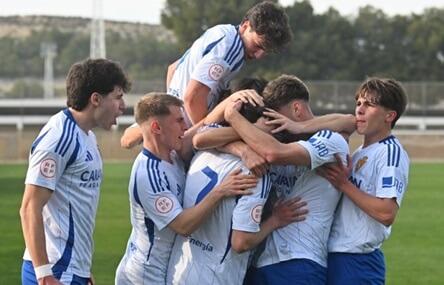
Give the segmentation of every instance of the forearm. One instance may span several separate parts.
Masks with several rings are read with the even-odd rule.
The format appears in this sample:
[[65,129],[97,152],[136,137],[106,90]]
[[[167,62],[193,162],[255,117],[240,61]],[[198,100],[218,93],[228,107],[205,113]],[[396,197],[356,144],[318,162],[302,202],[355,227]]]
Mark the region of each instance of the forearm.
[[324,129],[328,129],[337,132],[344,132],[350,135],[350,134],[354,132],[355,128],[355,118],[353,115],[343,114],[338,114],[328,114],[323,116],[319,116],[309,120],[300,123],[302,126],[304,133],[314,133],[320,130]]
[[32,205],[29,205],[21,209],[20,214],[23,233],[26,246],[31,256],[34,268],[43,265],[48,264],[49,262],[46,250],[46,244],[43,221],[42,213],[42,209]]
[[184,236],[188,236],[196,230],[209,216],[216,207],[222,198],[222,195],[213,189],[205,198],[194,206],[190,208],[184,209],[182,213],[177,216],[174,221],[173,229],[175,232]]
[[123,135],[122,136],[120,141],[122,149],[123,148],[130,149],[139,144],[142,143],[143,139],[142,132],[139,126],[130,126],[125,130]]
[[397,204],[393,199],[387,198],[381,198],[370,195],[359,189],[349,181],[343,185],[340,190],[357,206],[368,215],[379,222],[387,226],[391,225],[395,218],[398,208]]
[[223,127],[221,128],[210,129],[200,133],[196,134],[193,139],[193,144],[195,148],[201,150],[206,149],[210,149],[220,147],[226,144],[241,139],[237,133],[233,128],[229,127]]
[[182,159],[182,160],[187,162],[190,161],[193,155],[193,141],[198,129],[203,126],[203,121],[200,122],[194,125],[185,132],[183,139],[183,143],[179,153]]
[[279,152],[281,144],[270,135],[264,132],[248,122],[244,117],[237,112],[235,112],[229,121],[231,125],[239,135],[245,143],[246,143],[258,154],[266,159],[268,163],[273,163],[279,160]]
[[274,230],[278,228],[278,226],[273,216],[271,216],[261,224],[259,232],[252,233],[243,231],[233,230],[232,237],[232,244],[233,248],[236,252],[240,253],[251,250],[257,246]]

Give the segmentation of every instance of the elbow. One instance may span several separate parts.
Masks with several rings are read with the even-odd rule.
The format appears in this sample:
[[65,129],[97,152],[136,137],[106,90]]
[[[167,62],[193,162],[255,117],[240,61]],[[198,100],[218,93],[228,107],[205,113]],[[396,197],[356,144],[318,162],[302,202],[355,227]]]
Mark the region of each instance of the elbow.
[[125,149],[130,149],[131,147],[131,145],[127,139],[123,136],[122,137],[120,141],[120,146]]
[[203,140],[199,134],[197,134],[193,136],[192,141],[193,147],[196,149],[201,150],[205,149],[205,145],[203,141]]
[[249,249],[245,242],[244,243],[238,242],[233,242],[231,246],[233,250],[234,251],[238,254],[241,254],[248,251]]
[[388,227],[389,226],[390,226],[394,223],[395,219],[395,214],[389,213],[385,214],[384,214],[379,218],[379,222]]
[[231,240],[231,247],[233,250],[234,251],[239,254],[249,251],[252,247],[248,238],[244,237],[246,236],[241,233],[239,235],[237,232],[233,232]]
[[279,160],[280,156],[279,152],[275,151],[271,149],[267,150],[266,150],[263,156],[267,162],[267,163],[272,164],[276,164]]

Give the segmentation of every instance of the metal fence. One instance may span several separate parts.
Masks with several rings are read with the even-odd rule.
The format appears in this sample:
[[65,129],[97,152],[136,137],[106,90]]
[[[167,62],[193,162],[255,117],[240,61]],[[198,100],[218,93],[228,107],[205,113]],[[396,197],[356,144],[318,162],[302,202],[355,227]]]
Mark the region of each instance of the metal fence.
[[[337,112],[353,112],[354,108],[354,93],[361,82],[349,81],[306,81],[311,93],[311,106],[316,113]],[[408,96],[408,105],[405,115],[416,116],[444,116],[444,82],[402,82],[405,88]],[[42,80],[33,78],[25,78],[12,80],[0,79],[0,107],[3,100],[31,98],[40,99],[44,97],[43,93]],[[135,80],[132,87],[131,94],[141,95],[151,91],[165,91],[165,84],[163,79],[145,81]],[[55,98],[65,98],[65,94],[64,79],[59,79],[54,81]],[[22,114],[27,112],[18,112]]]

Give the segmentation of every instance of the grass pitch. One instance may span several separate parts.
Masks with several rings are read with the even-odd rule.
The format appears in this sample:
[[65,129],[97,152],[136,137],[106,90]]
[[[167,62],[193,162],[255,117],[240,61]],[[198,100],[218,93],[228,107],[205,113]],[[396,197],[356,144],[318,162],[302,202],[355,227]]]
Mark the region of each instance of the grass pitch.
[[[444,220],[442,212],[444,197],[444,163],[416,163],[411,165],[409,186],[407,192],[393,228],[391,237],[384,244],[383,250],[386,258],[387,278],[387,284],[411,285],[422,284],[441,284],[444,279],[443,261],[444,257]],[[129,206],[127,188],[131,165],[129,162],[118,164],[106,164],[96,225],[95,238],[95,251],[93,263],[93,273],[97,284],[101,285],[114,284],[114,278],[115,270],[123,254],[130,231]],[[24,246],[19,217],[19,209],[24,187],[23,183],[27,166],[23,164],[0,165],[0,227],[1,231],[0,240],[0,284],[20,284],[20,273]]]

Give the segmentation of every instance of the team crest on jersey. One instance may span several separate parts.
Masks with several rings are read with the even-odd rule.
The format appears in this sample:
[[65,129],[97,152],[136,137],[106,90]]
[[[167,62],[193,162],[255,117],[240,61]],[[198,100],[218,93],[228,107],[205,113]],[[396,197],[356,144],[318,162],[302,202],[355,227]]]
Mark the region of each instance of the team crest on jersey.
[[164,214],[169,212],[172,210],[174,203],[170,198],[165,196],[160,196],[162,197],[157,198],[155,202],[155,205],[158,212]]
[[52,178],[55,176],[56,168],[56,164],[55,160],[51,159],[46,159],[40,163],[40,172],[44,177],[48,178]]
[[252,209],[251,214],[251,216],[254,222],[258,223],[259,224],[261,220],[262,213],[263,207],[263,205],[257,205]]
[[355,172],[359,171],[367,161],[368,159],[368,157],[366,156],[362,157],[364,158],[359,159],[357,163],[356,164],[355,168]]
[[224,68],[222,65],[218,64],[214,64],[210,66],[209,71],[209,77],[214,80],[217,81],[221,78],[224,72]]

